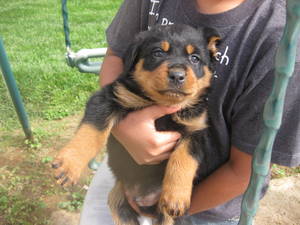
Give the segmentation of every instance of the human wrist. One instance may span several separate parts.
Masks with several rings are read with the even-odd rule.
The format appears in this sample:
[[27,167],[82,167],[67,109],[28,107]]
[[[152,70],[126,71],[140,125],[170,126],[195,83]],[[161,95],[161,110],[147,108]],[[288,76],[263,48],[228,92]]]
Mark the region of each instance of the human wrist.
[[99,77],[99,84],[102,88],[103,87],[115,81],[123,71],[123,59],[118,56],[109,48],[108,48],[107,52],[102,64]]

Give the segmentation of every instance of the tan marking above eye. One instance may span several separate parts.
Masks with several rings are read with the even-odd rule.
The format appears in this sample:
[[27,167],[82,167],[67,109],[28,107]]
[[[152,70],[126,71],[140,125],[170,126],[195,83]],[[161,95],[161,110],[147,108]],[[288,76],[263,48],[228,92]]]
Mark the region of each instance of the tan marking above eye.
[[166,52],[169,51],[170,47],[170,43],[167,41],[163,41],[162,43],[161,41],[161,46],[162,50]]
[[192,45],[190,44],[186,46],[186,50],[189,55],[193,54],[195,51],[195,47]]

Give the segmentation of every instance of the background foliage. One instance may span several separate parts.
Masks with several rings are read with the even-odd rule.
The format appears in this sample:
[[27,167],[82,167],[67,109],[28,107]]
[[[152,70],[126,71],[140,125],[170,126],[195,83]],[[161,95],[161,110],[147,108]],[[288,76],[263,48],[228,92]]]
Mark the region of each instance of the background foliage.
[[[59,119],[72,114],[76,111],[81,110],[86,100],[91,93],[98,88],[98,77],[91,74],[82,74],[66,65],[64,57],[65,51],[65,46],[62,25],[61,8],[61,4],[59,0],[52,1],[42,0],[16,0],[10,1],[0,0],[0,34],[3,38],[6,50],[29,115],[31,119],[40,118],[48,120]],[[74,51],[84,48],[93,48],[106,47],[105,36],[105,29],[112,19],[116,11],[120,4],[121,0],[92,0],[86,1],[78,0],[68,1],[72,46]],[[2,128],[9,129],[14,128],[16,124],[16,116],[5,86],[1,79],[0,82],[0,132]]]

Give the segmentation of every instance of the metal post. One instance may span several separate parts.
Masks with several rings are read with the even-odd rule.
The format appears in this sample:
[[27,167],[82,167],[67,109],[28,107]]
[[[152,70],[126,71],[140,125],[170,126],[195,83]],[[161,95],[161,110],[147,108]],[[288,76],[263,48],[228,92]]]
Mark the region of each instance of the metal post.
[[26,111],[23,104],[17,84],[13,75],[13,73],[10,66],[7,55],[5,51],[3,42],[1,36],[0,38],[0,65],[3,75],[5,81],[7,86],[14,105],[19,119],[22,125],[25,134],[27,139],[32,139],[33,137]]
[[287,0],[287,20],[283,37],[276,55],[275,70],[275,80],[272,92],[266,103],[264,111],[264,119],[265,129],[258,145],[254,153],[252,165],[252,173],[250,183],[243,199],[241,216],[238,225],[251,225],[252,223],[258,207],[259,198],[263,185],[265,179],[269,171],[273,145],[274,143],[277,132],[280,127],[283,113],[284,99],[289,80],[292,75],[294,70],[298,39],[300,34],[300,0]]

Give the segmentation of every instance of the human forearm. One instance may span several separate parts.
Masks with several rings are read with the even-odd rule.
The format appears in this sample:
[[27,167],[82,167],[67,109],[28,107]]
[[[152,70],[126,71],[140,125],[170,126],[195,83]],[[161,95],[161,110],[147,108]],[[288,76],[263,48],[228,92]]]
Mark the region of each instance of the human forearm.
[[251,156],[238,150],[234,148],[231,151],[231,159],[225,164],[218,169],[194,188],[189,214],[192,214],[204,211],[213,208],[230,200],[239,195],[243,194],[246,189],[249,182],[250,177],[251,173]]
[[122,73],[123,69],[123,63],[121,58],[117,56],[116,55],[109,47],[108,49],[102,65],[100,72],[100,77],[99,82],[100,80],[100,86],[102,86],[102,87],[110,83],[111,83],[118,78],[118,76]]

